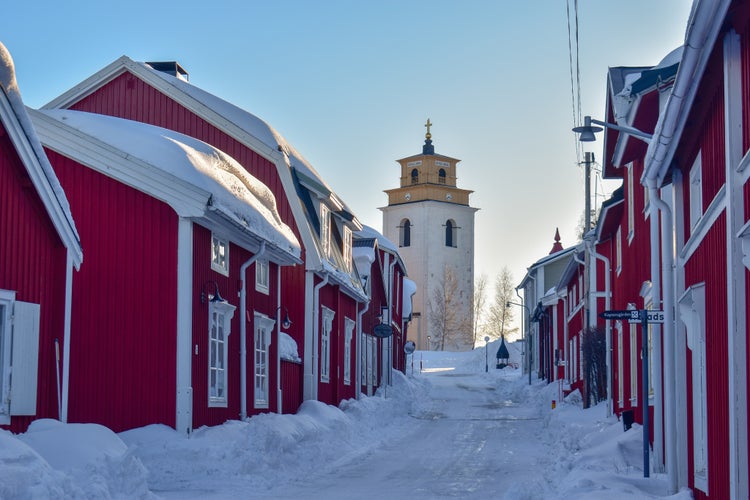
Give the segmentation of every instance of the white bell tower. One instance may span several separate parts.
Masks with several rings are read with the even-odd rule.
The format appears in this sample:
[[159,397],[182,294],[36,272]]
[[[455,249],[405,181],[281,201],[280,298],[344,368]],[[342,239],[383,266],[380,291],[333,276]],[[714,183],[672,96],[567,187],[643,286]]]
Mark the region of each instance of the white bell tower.
[[[474,220],[477,209],[469,206],[469,196],[473,191],[458,188],[456,170],[460,160],[435,153],[430,131],[432,124],[428,118],[426,125],[427,131],[421,154],[397,160],[401,168],[399,187],[385,191],[388,196],[388,205],[379,209],[383,211],[383,235],[399,245],[399,252],[406,265],[409,278],[417,283],[417,291],[413,298],[412,320],[408,332],[408,339],[414,341],[419,349],[467,350],[473,348],[473,313],[471,308],[474,278]],[[437,319],[444,327],[435,329],[434,323]]]

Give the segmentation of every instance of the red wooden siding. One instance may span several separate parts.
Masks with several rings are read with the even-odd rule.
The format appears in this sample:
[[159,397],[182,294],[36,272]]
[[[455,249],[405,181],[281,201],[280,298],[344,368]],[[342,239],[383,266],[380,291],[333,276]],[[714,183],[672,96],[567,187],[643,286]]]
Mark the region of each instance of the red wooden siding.
[[[727,380],[728,348],[727,334],[728,328],[726,314],[719,313],[726,310],[727,291],[726,282],[726,216],[722,214],[707,234],[701,245],[685,265],[685,287],[705,281],[706,309],[706,360],[708,424],[708,434],[709,484],[710,498],[729,498],[729,440],[727,422],[729,422],[729,400]],[[691,358],[689,349],[687,366],[688,374],[688,409],[692,408]],[[689,471],[693,470],[693,447],[692,436],[688,436],[688,455]],[[687,411],[688,429],[692,428],[692,411]],[[696,498],[703,498],[701,491],[695,490]]]
[[281,373],[282,383],[281,387],[282,393],[282,412],[285,414],[292,414],[296,413],[303,400],[302,394],[303,388],[303,365],[300,363],[282,360],[281,365]]
[[117,432],[154,423],[175,426],[175,343],[177,216],[168,205],[49,150],[48,155],[67,194],[86,256],[86,263],[74,277],[73,288],[69,415],[70,422],[97,422]]
[[1,426],[16,433],[25,432],[32,420],[39,418],[58,418],[54,341],[59,338],[61,354],[63,349],[64,335],[64,312],[67,253],[47,213],[45,208],[9,138],[0,123],[0,258],[0,289],[16,291],[16,300],[40,304],[40,325],[37,406],[36,416],[13,416],[10,426]]

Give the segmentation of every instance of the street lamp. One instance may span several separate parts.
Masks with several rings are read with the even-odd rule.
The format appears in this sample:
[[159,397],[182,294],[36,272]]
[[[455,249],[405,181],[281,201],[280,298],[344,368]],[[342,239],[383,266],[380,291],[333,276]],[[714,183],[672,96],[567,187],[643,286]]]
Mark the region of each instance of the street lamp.
[[430,351],[431,349],[431,337],[429,334],[427,337],[427,350]]
[[[526,331],[525,328],[522,332],[524,336],[525,344],[526,357],[529,380],[529,385],[531,385],[531,355],[532,351],[531,342],[531,337],[526,335]],[[526,324],[530,329],[530,320],[531,316],[530,309],[526,305],[522,303],[518,303],[510,301],[506,301],[506,308],[510,308],[511,305],[516,305],[521,307],[525,309],[527,314],[527,320]]]
[[[593,119],[589,116],[584,116],[584,125],[571,129],[575,132],[580,134],[579,140],[582,142],[591,142],[595,141],[595,133],[601,132],[604,127],[626,133],[639,139],[647,143],[651,143],[652,135],[641,131],[632,127],[624,126],[608,123]],[[598,125],[601,126],[595,126],[591,123]]]
[[488,372],[488,356],[487,351],[488,347],[488,343],[490,339],[490,337],[489,336],[485,336],[484,339],[486,344],[485,345],[485,359],[486,357],[485,371]]

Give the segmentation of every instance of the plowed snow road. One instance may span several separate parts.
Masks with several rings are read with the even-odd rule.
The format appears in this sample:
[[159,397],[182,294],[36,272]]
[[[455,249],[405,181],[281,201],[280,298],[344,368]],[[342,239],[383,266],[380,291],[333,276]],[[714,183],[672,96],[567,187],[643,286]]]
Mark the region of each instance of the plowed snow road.
[[392,442],[352,461],[326,466],[322,464],[318,474],[264,493],[265,498],[310,498],[331,499],[372,498],[395,499],[463,498],[542,498],[547,485],[543,477],[544,465],[549,463],[547,449],[540,439],[542,432],[542,420],[537,405],[524,405],[518,384],[503,384],[503,379],[480,374],[437,370],[421,374],[430,382],[429,403],[413,413],[413,425],[398,442]]

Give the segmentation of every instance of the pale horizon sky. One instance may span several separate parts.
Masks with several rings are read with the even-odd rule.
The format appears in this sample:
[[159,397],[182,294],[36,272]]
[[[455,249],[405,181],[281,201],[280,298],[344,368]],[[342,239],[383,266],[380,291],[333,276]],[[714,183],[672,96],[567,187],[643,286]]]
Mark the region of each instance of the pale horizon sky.
[[[241,1],[135,1],[118,3],[46,2],[15,2],[3,8],[0,39],[13,56],[21,94],[27,106],[38,108],[123,55],[139,61],[177,60],[190,74],[190,82],[266,120],[312,164],[363,223],[382,231],[382,215],[378,208],[388,204],[384,191],[398,186],[400,169],[395,160],[421,152],[428,117],[436,153],[458,158],[458,187],[473,190],[471,205],[476,207],[475,276],[486,274],[490,285],[505,265],[519,283],[528,266],[549,253],[557,227],[565,248],[576,243],[576,231],[584,205],[583,174],[577,161],[569,58],[567,8],[573,9],[574,0],[499,1],[385,0],[379,2],[282,0],[273,2]],[[581,114],[603,118],[607,67],[654,65],[683,42],[691,0],[580,0],[578,24]],[[602,140],[584,147],[601,159]],[[607,182],[606,195],[618,185]]]

